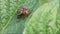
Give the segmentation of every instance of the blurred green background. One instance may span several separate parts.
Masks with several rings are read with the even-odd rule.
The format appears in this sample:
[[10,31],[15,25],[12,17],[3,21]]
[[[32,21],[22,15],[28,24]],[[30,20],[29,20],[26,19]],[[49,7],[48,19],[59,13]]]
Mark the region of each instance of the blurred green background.
[[[0,0],[0,34],[60,34],[60,26],[59,28],[60,24],[60,9],[59,11],[60,7],[60,0]],[[31,14],[27,17],[21,19],[17,19],[17,10],[22,7],[27,7],[31,10]]]

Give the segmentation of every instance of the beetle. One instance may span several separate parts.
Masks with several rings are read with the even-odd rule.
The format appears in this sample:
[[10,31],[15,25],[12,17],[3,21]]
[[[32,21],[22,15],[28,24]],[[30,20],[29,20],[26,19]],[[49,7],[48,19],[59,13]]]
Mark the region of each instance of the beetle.
[[18,9],[18,13],[17,11],[18,15],[17,13],[19,19],[20,18],[27,16],[31,13],[30,9],[26,7],[22,7],[24,8]]

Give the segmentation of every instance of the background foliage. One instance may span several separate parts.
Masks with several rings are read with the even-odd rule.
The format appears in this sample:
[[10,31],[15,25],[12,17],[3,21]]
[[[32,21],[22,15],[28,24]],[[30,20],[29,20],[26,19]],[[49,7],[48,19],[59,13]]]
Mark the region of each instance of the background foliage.
[[[59,28],[60,24],[60,11],[59,8],[60,10],[60,5],[58,4],[60,4],[59,0],[0,0],[0,34],[60,34],[60,26]],[[19,20],[17,18],[17,10],[22,7],[27,7],[31,10],[31,14],[27,17],[26,16],[23,20],[23,18]]]

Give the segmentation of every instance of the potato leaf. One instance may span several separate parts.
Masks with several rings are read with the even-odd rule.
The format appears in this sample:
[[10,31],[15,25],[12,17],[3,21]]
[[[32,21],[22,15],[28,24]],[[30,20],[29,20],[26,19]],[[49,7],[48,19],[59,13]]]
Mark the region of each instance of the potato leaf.
[[28,7],[31,11],[32,12],[36,10],[38,8],[39,4],[38,0],[0,0],[0,34],[22,34],[22,30],[23,32],[25,22],[28,17],[27,17],[23,19],[19,20],[19,21],[18,23],[17,14],[17,10],[21,7]]
[[[57,34],[58,33],[59,34],[60,30],[60,26],[59,28],[60,25],[59,26],[58,23],[60,24],[60,22],[59,22],[60,20],[58,19],[60,19],[59,15],[60,16],[59,14],[60,12],[58,11],[59,7],[59,1],[57,0],[53,0],[55,1],[52,1],[48,3],[43,4],[43,5],[36,10],[33,14],[25,28],[23,34]],[[59,17],[59,18],[58,18],[58,17]]]

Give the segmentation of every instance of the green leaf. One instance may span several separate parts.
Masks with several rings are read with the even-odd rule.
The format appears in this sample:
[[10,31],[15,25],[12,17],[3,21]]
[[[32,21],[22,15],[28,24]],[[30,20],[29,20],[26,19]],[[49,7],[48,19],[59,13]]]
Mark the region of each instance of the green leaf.
[[24,27],[25,21],[28,20],[26,19],[30,17],[27,17],[23,19],[19,20],[19,22],[16,20],[18,20],[17,17],[17,10],[21,7],[28,7],[31,11],[32,12],[36,10],[38,8],[39,4],[38,0],[0,0],[0,34],[22,34]]
[[[60,30],[60,26],[59,28],[60,25],[60,21],[59,23],[60,19],[60,16],[59,18],[60,14],[60,11],[57,10],[60,9],[59,6],[59,1],[57,0],[54,1],[50,1],[52,2],[46,3],[44,4],[35,11],[29,21],[24,30],[23,34],[57,34],[58,33],[59,34]],[[59,24],[59,25],[58,26],[58,24]]]
[[[59,0],[0,0],[0,34],[60,34],[60,9],[59,2],[60,4]],[[22,19],[17,19],[17,10],[22,7],[27,7],[31,10],[31,14],[29,16],[21,18]]]

